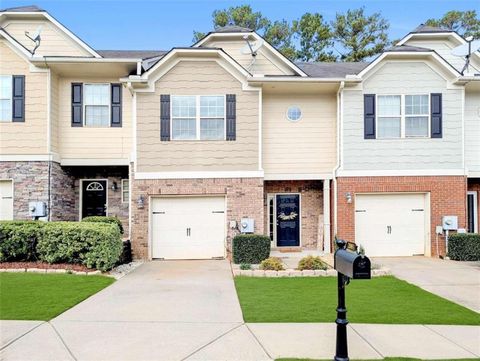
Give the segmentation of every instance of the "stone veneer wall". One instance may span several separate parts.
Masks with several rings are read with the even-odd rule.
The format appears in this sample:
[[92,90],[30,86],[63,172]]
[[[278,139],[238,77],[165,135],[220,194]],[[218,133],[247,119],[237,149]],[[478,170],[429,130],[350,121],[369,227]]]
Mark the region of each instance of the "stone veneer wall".
[[[415,177],[399,176],[397,177],[342,177],[337,179],[337,195],[338,199],[337,220],[337,237],[350,241],[355,241],[355,224],[354,220],[355,206],[355,193],[403,192],[421,192],[430,193],[430,212],[431,256],[445,255],[445,239],[441,235],[438,239],[438,247],[439,251],[437,255],[437,243],[435,231],[435,226],[441,225],[442,215],[458,215],[458,228],[466,228],[466,202],[467,182],[464,176],[419,176]],[[352,203],[347,203],[345,195],[349,191],[352,195]]]
[[48,204],[49,195],[48,190],[48,162],[34,162],[20,161],[18,162],[0,162],[0,179],[12,179],[14,187],[13,212],[14,219],[24,220],[29,219],[29,201],[43,201]]
[[[227,250],[230,254],[232,238],[239,232],[229,228],[228,223],[232,220],[239,222],[241,218],[246,217],[255,219],[255,233],[264,234],[264,186],[262,178],[237,178],[233,179],[186,179],[164,180],[133,180],[131,209],[132,225],[132,235],[131,239],[134,257],[148,259],[149,211],[149,197],[179,195],[226,195],[227,203],[226,221],[227,230]],[[144,209],[138,209],[137,200],[140,196],[144,196]]]
[[301,217],[301,247],[308,249],[321,249],[323,244],[323,185],[322,181],[316,180],[307,180],[301,181],[265,181],[265,229],[268,230],[268,213],[267,194],[272,193],[300,193],[300,201],[301,207],[300,211]]
[[78,215],[75,211],[76,198],[74,188],[74,178],[65,167],[61,167],[59,163],[53,162],[51,164],[51,186],[51,193],[50,200],[51,198],[50,206],[51,208],[50,221],[74,221],[78,220]]

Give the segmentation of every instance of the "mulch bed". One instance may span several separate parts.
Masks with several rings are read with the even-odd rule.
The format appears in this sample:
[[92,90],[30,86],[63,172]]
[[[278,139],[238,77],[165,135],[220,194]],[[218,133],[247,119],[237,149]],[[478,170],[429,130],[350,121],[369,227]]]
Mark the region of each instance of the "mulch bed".
[[0,269],[26,269],[30,268],[45,269],[63,269],[75,271],[88,272],[92,272],[96,269],[90,269],[83,265],[77,264],[59,263],[55,264],[51,264],[43,262],[38,261],[36,262],[0,262]]

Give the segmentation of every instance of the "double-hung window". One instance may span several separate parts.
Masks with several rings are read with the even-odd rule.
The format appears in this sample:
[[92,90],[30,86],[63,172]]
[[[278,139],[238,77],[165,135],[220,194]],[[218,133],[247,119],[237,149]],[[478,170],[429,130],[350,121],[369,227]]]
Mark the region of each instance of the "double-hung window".
[[0,122],[11,122],[12,120],[12,75],[1,75],[0,78]]
[[84,122],[85,126],[98,127],[108,127],[110,124],[110,84],[84,84]]
[[225,96],[210,96],[172,96],[171,109],[171,120],[172,122],[171,131],[172,140],[225,140]]
[[377,95],[377,138],[389,139],[396,138],[424,138],[429,136],[430,110],[429,104],[430,98],[428,94],[423,94],[419,95]]

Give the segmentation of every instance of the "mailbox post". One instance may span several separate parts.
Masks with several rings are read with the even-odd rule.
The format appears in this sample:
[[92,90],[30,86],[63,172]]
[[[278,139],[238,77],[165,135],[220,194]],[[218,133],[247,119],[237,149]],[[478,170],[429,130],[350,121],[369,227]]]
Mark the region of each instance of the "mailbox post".
[[351,279],[371,279],[371,264],[369,259],[365,256],[353,251],[347,250],[347,242],[337,239],[336,243],[338,247],[334,257],[334,267],[337,271],[338,302],[336,323],[337,327],[336,342],[336,353],[334,359],[336,361],[348,361],[347,327],[348,323],[346,316],[347,311],[345,301],[345,288],[349,283]]

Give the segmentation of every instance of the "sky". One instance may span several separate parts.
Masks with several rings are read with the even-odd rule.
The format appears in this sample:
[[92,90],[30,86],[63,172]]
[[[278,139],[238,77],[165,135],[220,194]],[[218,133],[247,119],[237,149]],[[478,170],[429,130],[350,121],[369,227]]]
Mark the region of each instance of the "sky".
[[306,12],[320,12],[328,22],[333,20],[336,13],[364,6],[367,14],[379,12],[390,22],[390,39],[399,39],[427,19],[440,17],[449,10],[477,10],[480,14],[480,0],[363,0],[256,0],[234,1],[212,0],[207,1],[181,0],[142,0],[138,1],[122,0],[30,0],[25,1],[11,0],[0,0],[0,8],[4,8],[34,4],[46,10],[69,29],[95,49],[100,50],[116,49],[167,50],[175,46],[191,46],[193,38],[193,30],[207,32],[213,28],[211,13],[215,10],[249,3],[255,11],[259,11],[271,20],[285,19],[292,22]]

